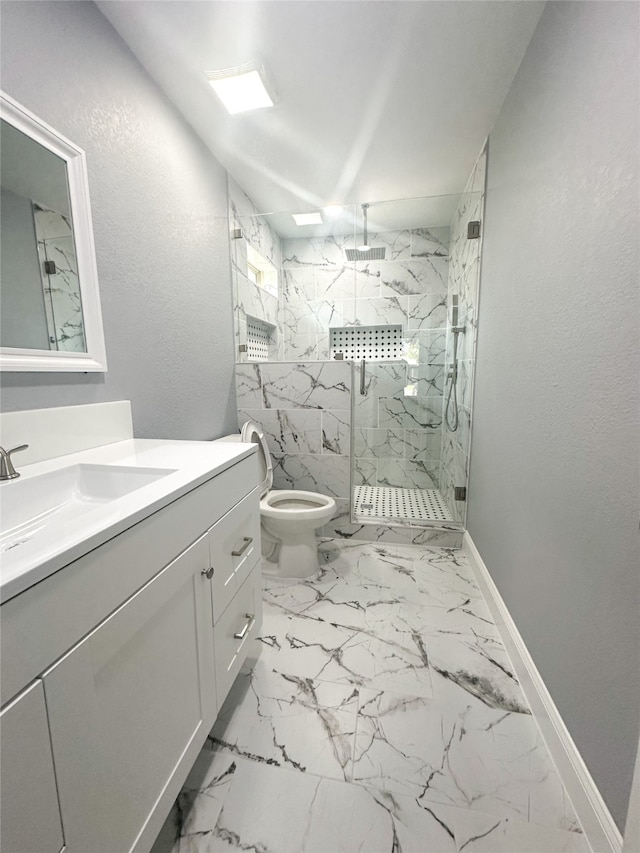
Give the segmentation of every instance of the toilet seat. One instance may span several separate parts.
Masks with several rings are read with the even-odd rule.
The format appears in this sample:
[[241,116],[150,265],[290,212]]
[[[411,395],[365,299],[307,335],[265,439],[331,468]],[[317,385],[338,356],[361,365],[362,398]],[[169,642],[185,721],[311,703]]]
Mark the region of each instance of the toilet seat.
[[260,503],[261,514],[266,518],[295,520],[299,519],[312,520],[318,518],[326,518],[328,509],[335,510],[335,502],[333,498],[318,493],[299,490],[273,490],[263,497]]
[[258,457],[263,479],[260,484],[261,496],[263,498],[268,494],[272,487],[273,483],[273,465],[270,453],[264,433],[261,427],[256,422],[249,420],[243,426],[241,432],[241,441],[245,443],[254,443],[258,445]]

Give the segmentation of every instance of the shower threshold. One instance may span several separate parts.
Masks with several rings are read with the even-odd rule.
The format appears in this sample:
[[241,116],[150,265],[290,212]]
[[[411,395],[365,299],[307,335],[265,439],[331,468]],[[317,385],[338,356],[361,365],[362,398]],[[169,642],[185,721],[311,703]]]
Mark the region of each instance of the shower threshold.
[[354,486],[354,504],[353,509],[355,520],[387,522],[394,520],[416,524],[423,522],[453,522],[453,519],[439,490],[389,487],[385,486]]

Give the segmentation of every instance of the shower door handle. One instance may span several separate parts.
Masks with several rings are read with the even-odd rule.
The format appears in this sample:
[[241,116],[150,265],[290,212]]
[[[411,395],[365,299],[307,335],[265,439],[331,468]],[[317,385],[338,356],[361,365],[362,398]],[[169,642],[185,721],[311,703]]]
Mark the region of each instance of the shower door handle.
[[360,389],[360,395],[366,395],[365,374],[365,359],[361,359],[361,366]]

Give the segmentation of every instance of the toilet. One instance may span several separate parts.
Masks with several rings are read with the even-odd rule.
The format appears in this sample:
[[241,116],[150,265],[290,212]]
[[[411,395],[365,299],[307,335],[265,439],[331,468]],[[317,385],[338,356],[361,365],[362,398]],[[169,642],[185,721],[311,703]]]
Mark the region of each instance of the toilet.
[[277,559],[277,569],[268,573],[278,577],[294,579],[310,577],[319,570],[315,531],[329,521],[335,514],[336,504],[334,498],[318,493],[299,490],[273,490],[273,464],[263,429],[254,421],[248,421],[242,427],[241,434],[223,437],[220,441],[239,441],[258,444],[258,455],[262,474],[260,507],[262,531],[262,554],[273,562]]

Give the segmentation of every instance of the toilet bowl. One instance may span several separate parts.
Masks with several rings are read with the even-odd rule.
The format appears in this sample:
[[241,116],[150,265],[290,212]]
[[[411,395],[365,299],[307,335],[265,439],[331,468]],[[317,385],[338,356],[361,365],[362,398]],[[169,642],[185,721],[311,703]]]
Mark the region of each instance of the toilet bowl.
[[265,573],[284,578],[308,578],[319,570],[315,531],[327,523],[335,514],[336,506],[334,498],[319,493],[297,490],[273,490],[273,464],[264,434],[260,426],[251,420],[244,424],[240,435],[228,436],[220,440],[231,440],[257,444],[259,461],[262,473],[260,509],[263,541],[262,554],[272,561],[277,560],[277,569],[271,571],[267,568]]

